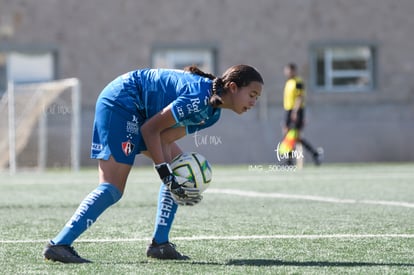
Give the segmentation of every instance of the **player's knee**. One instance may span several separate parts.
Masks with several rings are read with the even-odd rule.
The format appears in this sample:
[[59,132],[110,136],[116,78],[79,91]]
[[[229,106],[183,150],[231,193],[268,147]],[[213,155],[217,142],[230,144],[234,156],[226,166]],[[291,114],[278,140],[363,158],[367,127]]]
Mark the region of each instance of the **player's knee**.
[[98,188],[103,191],[105,191],[109,193],[112,199],[112,204],[114,204],[120,200],[123,194],[123,190],[121,190],[117,187],[114,185],[110,183],[102,183]]

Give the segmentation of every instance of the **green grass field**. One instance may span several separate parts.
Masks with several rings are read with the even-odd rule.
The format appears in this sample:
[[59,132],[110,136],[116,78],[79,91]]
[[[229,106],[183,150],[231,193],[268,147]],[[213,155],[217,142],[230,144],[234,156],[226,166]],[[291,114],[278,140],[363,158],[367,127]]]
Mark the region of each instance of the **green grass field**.
[[46,173],[26,172],[11,176],[6,173],[0,174],[0,274],[414,274],[414,164],[405,164],[368,164],[308,166],[301,170],[291,171],[282,171],[276,167],[226,166],[213,166],[214,180],[199,206],[179,208],[170,237],[180,251],[192,258],[188,261],[162,261],[147,259],[145,252],[146,246],[152,234],[159,182],[152,168],[135,168],[130,176],[125,195],[121,201],[105,212],[93,226],[73,244],[81,256],[93,260],[92,264],[63,264],[44,261],[41,252],[47,240],[55,236],[74,211],[82,199],[96,186],[97,174],[95,170],[87,170],[74,174],[63,171],[50,171]]

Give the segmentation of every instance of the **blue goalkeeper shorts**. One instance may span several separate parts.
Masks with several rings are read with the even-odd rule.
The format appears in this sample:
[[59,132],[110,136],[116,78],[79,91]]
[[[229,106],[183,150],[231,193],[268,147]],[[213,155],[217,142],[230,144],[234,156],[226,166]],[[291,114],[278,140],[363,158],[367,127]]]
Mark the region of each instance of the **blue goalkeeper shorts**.
[[113,104],[105,98],[100,97],[97,102],[96,107],[91,150],[91,158],[98,159],[108,160],[112,155],[117,162],[126,164],[133,165],[135,156],[141,152],[146,150],[145,144],[140,132],[140,127],[145,120],[137,114],[132,113]]

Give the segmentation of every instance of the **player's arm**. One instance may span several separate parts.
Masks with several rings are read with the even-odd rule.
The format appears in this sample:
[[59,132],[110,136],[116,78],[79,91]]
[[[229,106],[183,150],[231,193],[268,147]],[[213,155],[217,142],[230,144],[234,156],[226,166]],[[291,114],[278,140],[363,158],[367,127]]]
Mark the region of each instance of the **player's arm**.
[[[186,135],[186,132],[185,127],[176,127],[174,128],[169,128],[164,130],[161,134],[161,143],[162,149],[164,156],[166,162],[171,162],[172,159],[183,152],[176,142],[174,141],[178,140]],[[143,154],[148,157],[152,159],[152,156],[149,151],[144,151]]]
[[294,106],[291,113],[291,117],[293,121],[296,121],[297,117],[298,110],[300,109],[303,103],[303,99],[304,100],[302,95],[298,96],[297,96],[295,100]]
[[[172,136],[178,137],[180,133],[170,133],[169,135],[167,129],[171,128],[176,122],[171,109],[171,105],[169,105],[152,117],[144,123],[141,127],[141,133],[146,145],[148,151],[152,159],[155,164],[159,164],[168,161],[165,158],[163,151],[163,144],[171,142],[174,137]],[[164,135],[164,142],[162,142],[161,135],[163,132],[167,132]]]
[[294,105],[291,113],[291,117],[293,121],[296,121],[297,117],[298,110],[303,106],[304,99],[303,90],[303,83],[297,81],[295,89],[296,95]]
[[200,196],[199,191],[194,188],[189,188],[181,186],[172,172],[171,168],[166,157],[167,153],[172,153],[163,151],[166,150],[171,149],[171,147],[167,148],[164,144],[170,143],[181,135],[180,130],[172,131],[174,130],[169,130],[176,122],[171,109],[171,104],[162,110],[147,121],[141,126],[141,133],[149,153],[155,165],[155,167],[161,179],[165,185],[167,185],[173,196],[177,196],[178,198],[191,200],[195,198],[198,199]]

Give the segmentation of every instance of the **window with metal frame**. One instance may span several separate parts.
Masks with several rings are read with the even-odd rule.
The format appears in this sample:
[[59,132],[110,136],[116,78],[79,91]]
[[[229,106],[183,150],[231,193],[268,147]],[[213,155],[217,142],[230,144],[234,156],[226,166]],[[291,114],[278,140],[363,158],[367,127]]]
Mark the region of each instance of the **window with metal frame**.
[[151,58],[152,67],[160,68],[182,69],[187,66],[195,65],[205,72],[215,74],[216,70],[216,51],[215,47],[205,46],[190,46],[186,45],[184,46],[157,46],[153,47],[152,51]]
[[314,89],[318,91],[335,92],[358,92],[371,91],[374,89],[375,77],[376,52],[375,47],[371,45],[357,44],[345,45],[321,45],[313,46],[311,51],[312,59],[311,82]]
[[7,86],[7,83],[11,81],[16,84],[33,83],[56,80],[56,51],[53,49],[31,49],[15,48],[9,47],[8,49],[0,48],[0,92],[4,92]]

